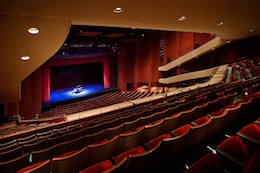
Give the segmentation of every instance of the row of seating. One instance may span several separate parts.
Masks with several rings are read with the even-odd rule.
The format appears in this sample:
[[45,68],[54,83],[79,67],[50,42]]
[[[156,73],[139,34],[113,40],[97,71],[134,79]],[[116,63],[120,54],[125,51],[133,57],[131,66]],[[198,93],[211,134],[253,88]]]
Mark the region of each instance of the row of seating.
[[[159,132],[154,129],[153,128],[152,132],[146,134],[149,134],[151,136],[151,134],[157,134],[152,137],[160,137],[156,139],[162,139],[162,135],[164,137],[170,138],[172,136],[168,134],[170,133],[165,133],[167,134],[159,135],[163,132],[162,130],[160,134]],[[162,129],[162,125],[161,128],[158,127],[160,127],[159,124],[163,124],[162,122],[164,121],[161,121],[161,122],[155,125],[151,126],[146,126],[142,129],[149,129],[149,127],[157,127],[159,129]],[[203,137],[198,138],[198,136],[193,134],[193,135],[190,136],[195,137],[196,140],[194,140],[194,139],[190,141],[199,141],[198,143],[200,143],[200,141],[197,139],[203,139]],[[146,141],[148,142],[147,144],[149,144],[149,140],[150,139],[153,139],[150,137],[151,138],[146,138],[142,137],[142,139],[146,139],[147,140],[142,141],[142,140],[139,139],[139,144],[140,142],[141,141],[143,142]],[[184,127],[190,127],[188,128],[192,129],[191,125],[187,126],[186,124],[185,126],[180,128],[181,129],[184,129]],[[150,146],[154,146],[156,144],[152,144],[155,143],[150,141],[150,145]],[[186,145],[188,145],[192,144],[191,142],[187,142]],[[78,146],[75,143],[71,146]],[[194,123],[198,123],[202,121],[200,120],[201,121],[197,121]],[[200,132],[200,136],[204,133]],[[80,143],[82,144],[83,142],[81,141]],[[169,150],[165,150],[168,152],[169,152]],[[193,143],[194,145],[191,146],[195,146],[195,144]],[[71,147],[66,147],[69,148],[73,148]],[[193,138],[189,138],[187,139],[191,139]],[[208,120],[210,119],[209,117]],[[184,130],[180,130],[182,131]],[[131,149],[133,149],[132,147]],[[204,131],[205,133],[205,130]],[[176,131],[175,132],[176,134]]]
[[137,99],[148,97],[157,93],[147,91],[143,92],[131,91],[126,91],[124,92],[113,92],[102,95],[94,98],[81,101],[64,105],[57,106],[49,111],[44,112],[39,116],[44,117],[51,117],[61,115],[67,115],[92,109],[95,109],[101,107],[108,106],[114,104]]
[[[64,140],[68,140],[85,135],[91,134],[92,133],[101,131],[103,129],[108,129],[107,131],[115,130],[119,124],[121,127],[120,129],[127,129],[127,125],[134,121],[136,125],[140,125],[166,117],[169,117],[167,120],[168,124],[171,124],[172,128],[182,125],[189,122],[191,120],[198,117],[197,115],[203,115],[200,113],[204,112],[208,105],[208,103],[202,105],[196,106],[187,111],[183,111],[174,115],[175,120],[175,125],[169,121],[174,121],[168,116],[176,113],[176,111],[180,111],[184,109],[184,108],[188,109],[192,106],[194,106],[193,103],[200,103],[200,101],[206,102],[200,98],[192,102],[187,102],[190,104],[180,104],[175,107],[169,108],[165,110],[158,112],[153,109],[149,114],[149,107],[147,110],[130,114],[130,116],[124,117],[122,115],[118,118],[114,116],[109,120],[103,122],[95,120],[91,127],[86,125],[86,123],[84,127],[81,123],[69,126],[61,127],[63,128],[48,130],[50,131],[36,133],[29,136],[8,142],[7,141],[8,146],[3,148],[6,150],[23,145],[24,150],[27,151],[29,147],[32,148],[38,146],[42,146],[40,141],[46,140],[48,146],[56,144]],[[166,108],[167,104],[161,108]],[[23,139],[23,143],[19,142]],[[30,146],[25,144],[30,143]],[[219,104],[220,102],[214,102]],[[139,119],[141,121],[135,121]],[[125,124],[122,127],[121,124]],[[109,130],[110,127],[113,130]],[[151,114],[155,111],[156,113]],[[178,119],[176,118],[178,114]],[[189,105],[189,107],[186,106]]]
[[209,172],[220,173],[228,172],[233,173],[258,173],[260,170],[259,161],[260,163],[260,131],[259,118],[254,122],[252,122],[244,126],[240,129],[234,134],[225,139],[218,144],[216,148],[212,150],[212,152],[206,154],[191,165],[191,166],[185,173]]

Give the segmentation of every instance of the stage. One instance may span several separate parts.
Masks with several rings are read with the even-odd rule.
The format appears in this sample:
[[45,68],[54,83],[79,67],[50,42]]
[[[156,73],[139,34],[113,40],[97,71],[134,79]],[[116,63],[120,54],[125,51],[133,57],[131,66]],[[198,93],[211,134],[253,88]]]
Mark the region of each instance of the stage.
[[73,87],[63,89],[52,91],[50,93],[50,100],[47,102],[43,102],[42,105],[42,112],[44,112],[56,107],[56,106],[75,102],[102,95],[106,93],[111,92],[119,91],[118,89],[112,88],[104,88],[104,86],[100,84],[89,84],[85,85],[80,85]]

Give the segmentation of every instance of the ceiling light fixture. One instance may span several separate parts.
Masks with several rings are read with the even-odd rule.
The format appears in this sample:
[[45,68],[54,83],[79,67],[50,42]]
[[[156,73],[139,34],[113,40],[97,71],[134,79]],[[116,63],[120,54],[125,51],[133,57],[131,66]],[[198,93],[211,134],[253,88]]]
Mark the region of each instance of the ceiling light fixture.
[[35,35],[39,33],[40,32],[38,28],[34,27],[32,27],[28,29],[28,32],[33,35]]
[[220,26],[224,24],[224,23],[225,22],[221,21],[216,25]]
[[22,55],[21,60],[26,61],[30,59],[30,56],[23,56]]
[[254,29],[250,29],[249,32],[252,33],[256,31]]
[[113,11],[113,12],[119,14],[117,13],[122,13],[123,12],[123,8],[121,6],[117,6]]
[[177,20],[182,21],[183,21],[187,19],[187,17],[183,15],[184,16],[182,16]]

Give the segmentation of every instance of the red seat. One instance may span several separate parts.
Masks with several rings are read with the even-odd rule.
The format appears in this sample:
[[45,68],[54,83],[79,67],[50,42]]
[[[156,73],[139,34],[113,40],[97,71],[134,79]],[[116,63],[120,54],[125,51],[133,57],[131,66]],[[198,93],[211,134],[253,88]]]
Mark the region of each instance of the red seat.
[[224,168],[222,164],[218,155],[217,154],[209,153],[208,153],[191,165],[191,167],[184,173],[225,173]]
[[107,160],[100,162],[89,167],[79,172],[82,173],[100,173],[110,169],[113,168],[113,164],[110,160]]
[[245,144],[242,139],[238,136],[235,136],[235,135],[226,139],[219,144],[216,149],[217,152],[221,157],[222,162],[224,166],[228,171],[232,172],[236,172],[243,169],[248,160],[250,156],[249,152]]
[[118,162],[122,161],[126,156],[127,159],[130,155],[135,154],[141,154],[146,152],[146,151],[142,146],[138,146],[133,148],[132,148],[122,153],[117,156],[117,160]]
[[241,137],[245,141],[248,146],[250,146],[251,151],[255,151],[260,145],[260,126],[258,124],[254,123],[249,123],[251,124],[247,125],[237,132],[237,135]]

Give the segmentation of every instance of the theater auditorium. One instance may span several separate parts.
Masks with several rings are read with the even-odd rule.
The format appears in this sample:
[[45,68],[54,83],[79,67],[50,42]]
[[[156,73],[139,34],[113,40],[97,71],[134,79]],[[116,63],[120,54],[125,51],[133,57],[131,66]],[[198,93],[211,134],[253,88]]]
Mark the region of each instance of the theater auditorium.
[[260,30],[259,13],[260,5],[256,0],[222,1],[183,1],[179,0],[145,1],[104,0],[100,1],[62,1],[2,0],[0,7],[0,36],[1,40],[0,89],[0,173],[153,173],[161,172],[184,173],[260,173],[260,112],[258,108],[260,104]]

